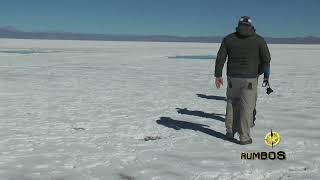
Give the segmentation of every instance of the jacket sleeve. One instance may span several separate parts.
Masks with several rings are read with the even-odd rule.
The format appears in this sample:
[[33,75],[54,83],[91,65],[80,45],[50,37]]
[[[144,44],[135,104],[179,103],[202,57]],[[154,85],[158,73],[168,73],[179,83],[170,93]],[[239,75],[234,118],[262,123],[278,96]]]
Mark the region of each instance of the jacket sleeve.
[[259,50],[260,56],[260,67],[259,74],[265,73],[264,74],[264,78],[269,78],[270,72],[270,64],[271,58],[270,54],[269,49],[265,40],[263,38],[262,41],[261,41]]
[[218,51],[216,60],[215,65],[215,77],[222,77],[222,72],[224,65],[226,61],[227,55],[228,55],[227,52],[226,43],[224,38],[219,49],[219,51]]

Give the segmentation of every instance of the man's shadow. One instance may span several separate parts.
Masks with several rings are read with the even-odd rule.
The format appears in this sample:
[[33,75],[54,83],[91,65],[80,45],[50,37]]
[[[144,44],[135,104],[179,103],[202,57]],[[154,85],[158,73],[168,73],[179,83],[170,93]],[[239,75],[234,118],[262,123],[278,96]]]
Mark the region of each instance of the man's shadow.
[[197,94],[198,97],[208,99],[219,100],[223,101],[227,101],[227,98],[222,96],[218,96],[210,95],[210,96],[202,94]]
[[159,121],[158,119],[156,122],[161,125],[177,130],[183,129],[187,129],[201,132],[212,136],[223,140],[229,141],[234,143],[239,144],[239,143],[236,139],[232,139],[230,140],[226,138],[226,135],[216,131],[208,128],[210,126],[202,124],[194,123],[183,121],[175,120],[169,117],[161,117]]
[[201,111],[195,111],[189,110],[186,108],[182,109],[180,108],[176,108],[178,113],[181,114],[183,114],[195,116],[206,118],[209,118],[217,120],[222,122],[226,121],[224,120],[226,119],[220,116],[225,116],[224,114],[208,113]]

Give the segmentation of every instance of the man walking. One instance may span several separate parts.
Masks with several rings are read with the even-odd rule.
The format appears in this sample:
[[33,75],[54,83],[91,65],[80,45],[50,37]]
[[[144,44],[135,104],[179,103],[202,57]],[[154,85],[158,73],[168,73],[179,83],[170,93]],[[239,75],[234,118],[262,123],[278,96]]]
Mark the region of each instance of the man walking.
[[223,84],[222,71],[227,58],[227,97],[226,120],[225,124],[226,126],[226,134],[227,138],[232,139],[235,133],[239,132],[240,142],[241,145],[251,144],[252,140],[250,136],[250,127],[253,127],[253,113],[255,108],[257,97],[258,76],[264,72],[264,81],[268,81],[270,69],[270,55],[268,47],[264,38],[255,33],[255,29],[249,16],[242,16],[239,21],[235,32],[225,37],[222,42],[218,52],[215,67],[215,76],[216,78],[215,83],[217,88],[220,88]]

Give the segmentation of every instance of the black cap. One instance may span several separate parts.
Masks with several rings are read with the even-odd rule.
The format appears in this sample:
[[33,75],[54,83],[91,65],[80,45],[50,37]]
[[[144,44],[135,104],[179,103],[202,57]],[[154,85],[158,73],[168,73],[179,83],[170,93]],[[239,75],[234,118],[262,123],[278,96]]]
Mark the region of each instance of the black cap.
[[248,16],[242,16],[239,20],[238,26],[241,25],[253,26],[252,23],[252,21],[250,17]]

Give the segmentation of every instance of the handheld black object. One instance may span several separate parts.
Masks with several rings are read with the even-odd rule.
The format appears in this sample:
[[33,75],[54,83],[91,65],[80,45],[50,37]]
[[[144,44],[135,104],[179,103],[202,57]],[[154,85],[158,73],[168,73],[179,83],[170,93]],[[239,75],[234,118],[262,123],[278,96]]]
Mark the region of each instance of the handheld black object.
[[273,92],[274,92],[270,86],[268,79],[265,79],[262,84],[262,87],[267,87],[266,92],[268,95],[272,93]]

